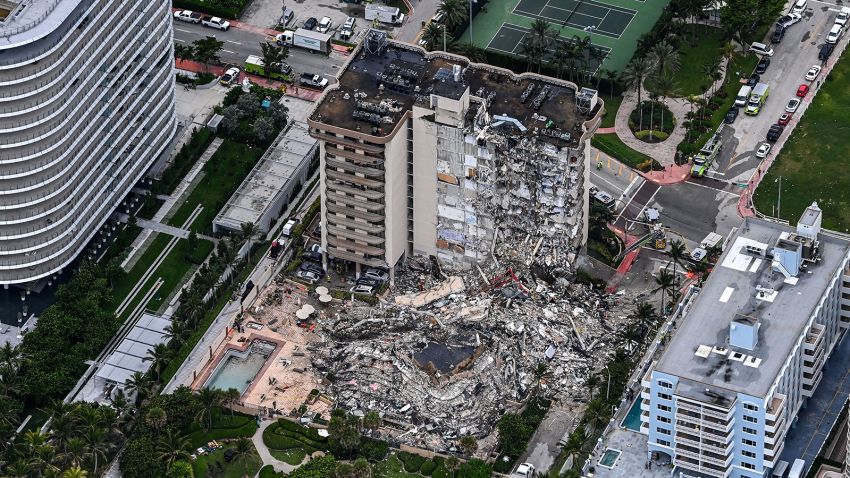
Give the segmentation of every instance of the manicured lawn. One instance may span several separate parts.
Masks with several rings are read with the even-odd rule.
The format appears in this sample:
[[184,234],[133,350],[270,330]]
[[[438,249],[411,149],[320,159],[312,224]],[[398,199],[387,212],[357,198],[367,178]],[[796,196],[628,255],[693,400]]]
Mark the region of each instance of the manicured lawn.
[[251,476],[255,476],[262,466],[262,461],[252,444],[250,455],[228,463],[224,460],[224,452],[228,447],[226,446],[208,455],[199,456],[193,463],[194,476],[199,477],[222,478],[242,478],[246,475]]
[[[168,296],[183,280],[186,275],[197,265],[191,262],[187,258],[188,252],[188,241],[181,239],[152,276],[150,280],[155,281],[157,277],[161,277],[164,282],[157,294],[155,294],[147,304],[146,308],[153,310],[157,310]],[[213,250],[214,245],[211,241],[199,239],[195,255],[198,257],[206,257]]]
[[276,450],[270,449],[270,452],[274,458],[285,462],[291,465],[299,465],[303,461],[307,454],[304,450],[300,448],[284,450]]
[[382,461],[376,464],[373,469],[373,476],[376,478],[421,478],[420,474],[406,472],[403,467],[403,465],[396,455],[393,455]]
[[[636,168],[640,164],[650,160],[649,156],[634,150],[621,141],[614,132],[609,134],[597,134],[593,136],[591,145],[604,153],[626,164],[631,167]],[[595,162],[595,158],[591,158],[591,167],[594,167]]]
[[616,96],[612,97],[604,96],[602,98],[604,102],[606,112],[601,121],[600,128],[607,128],[614,127],[617,112],[623,100],[623,96]]
[[206,431],[203,424],[195,422],[189,430],[186,430],[185,438],[189,439],[193,448],[199,447],[213,440],[219,440],[229,438],[252,437],[257,429],[256,419],[252,416],[236,413],[231,417],[230,411],[222,410],[217,408],[213,410],[213,425],[210,431]]
[[169,220],[168,224],[180,227],[200,203],[204,208],[190,228],[198,233],[211,231],[212,223],[215,217],[263,154],[265,150],[258,148],[252,148],[246,145],[227,140],[225,140],[217,151],[204,166],[203,171],[204,175],[187,199]]
[[172,237],[170,236],[153,232],[153,239],[142,255],[136,262],[130,271],[123,277],[116,280],[113,284],[113,293],[116,309],[120,303],[141,278],[154,261],[165,248]]
[[696,95],[704,93],[712,82],[703,72],[703,67],[706,63],[719,61],[722,53],[721,49],[725,42],[724,35],[720,29],[705,25],[696,25],[696,41],[692,43],[691,26],[688,25],[680,47],[681,66],[675,77],[677,84],[677,92],[679,96],[685,97],[691,95]]
[[[848,126],[847,113],[850,108],[850,59],[845,55],[837,63],[783,148],[756,192],[754,200],[758,211],[768,215],[773,215],[779,186],[777,177],[782,176],[781,207],[780,216],[794,224],[807,206],[816,200],[823,211],[823,227],[846,233],[850,228],[850,176],[847,169],[850,164],[850,130]],[[781,98],[771,99],[778,102]]]

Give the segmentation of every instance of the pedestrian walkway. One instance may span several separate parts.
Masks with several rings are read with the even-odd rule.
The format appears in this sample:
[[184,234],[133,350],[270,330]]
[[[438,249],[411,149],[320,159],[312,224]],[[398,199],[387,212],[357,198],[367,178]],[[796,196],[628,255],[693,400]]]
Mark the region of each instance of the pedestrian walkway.
[[649,181],[662,185],[676,184],[686,181],[690,175],[691,165],[686,163],[682,165],[671,164],[666,166],[664,170],[658,171],[642,172],[641,175]]
[[252,441],[264,465],[272,465],[275,471],[278,472],[290,473],[298,467],[294,466],[280,460],[274,458],[268,448],[263,441],[263,433],[268,427],[276,422],[276,420],[270,419],[264,419],[254,435],[252,437]]

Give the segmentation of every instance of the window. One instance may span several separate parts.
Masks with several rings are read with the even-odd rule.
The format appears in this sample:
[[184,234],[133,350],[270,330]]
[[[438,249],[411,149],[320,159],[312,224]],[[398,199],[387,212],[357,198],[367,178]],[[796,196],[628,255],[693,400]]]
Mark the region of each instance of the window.
[[663,446],[668,447],[672,446],[670,442],[666,440],[658,439],[657,442],[657,444]]
[[665,405],[659,404],[657,405],[657,409],[665,412],[669,412],[672,411],[671,407]]
[[755,465],[751,463],[742,461],[741,463],[742,467],[746,469],[755,470]]
[[758,431],[754,429],[747,427],[742,427],[743,432],[749,434],[754,435],[758,435]]
[[672,389],[673,388],[672,383],[669,382],[664,380],[659,380],[658,383],[659,387],[668,389]]
[[656,427],[656,431],[661,434],[664,435],[671,435],[671,431],[667,429],[659,427]]
[[759,411],[759,407],[756,405],[752,403],[746,402],[743,406],[745,410],[747,410],[757,412]]
[[749,446],[756,447],[757,445],[757,443],[755,441],[744,438],[743,440],[742,438],[742,443]]
[[671,423],[672,420],[668,417],[660,416],[658,416],[658,421],[664,423]]
[[658,393],[658,397],[661,399],[668,400],[672,400],[672,396],[670,394],[664,393]]
[[756,454],[753,452],[745,450],[742,450],[742,455],[749,458],[756,458]]
[[744,415],[742,420],[753,423],[758,423],[758,418],[746,415]]

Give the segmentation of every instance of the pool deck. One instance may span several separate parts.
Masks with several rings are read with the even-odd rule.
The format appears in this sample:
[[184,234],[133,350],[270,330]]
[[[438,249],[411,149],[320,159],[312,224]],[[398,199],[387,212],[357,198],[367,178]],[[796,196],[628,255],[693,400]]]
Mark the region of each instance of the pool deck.
[[[317,335],[296,325],[295,312],[304,304],[314,302],[305,291],[294,286],[272,284],[263,291],[255,303],[260,305],[244,311],[243,333],[229,327],[226,339],[212,354],[213,358],[195,379],[191,387],[196,390],[204,386],[213,372],[229,350],[246,351],[254,340],[260,340],[276,344],[276,348],[269,356],[265,363],[241,397],[240,405],[260,409],[274,409],[286,414],[302,405],[313,389],[321,389],[321,379],[313,373],[307,344],[320,340]],[[308,406],[311,411],[324,414],[329,413],[329,407],[323,402],[318,401]],[[317,314],[321,314],[323,307],[316,303]],[[250,324],[260,326],[260,330],[247,326]],[[286,288],[290,290],[289,294],[285,293]]]
[[[591,465],[594,469],[593,478],[670,478],[672,467],[663,465],[658,462],[653,462],[651,469],[646,469],[647,459],[647,436],[619,427],[605,436],[602,445],[592,458]],[[599,464],[605,450],[610,448],[621,452],[613,467],[609,469]]]

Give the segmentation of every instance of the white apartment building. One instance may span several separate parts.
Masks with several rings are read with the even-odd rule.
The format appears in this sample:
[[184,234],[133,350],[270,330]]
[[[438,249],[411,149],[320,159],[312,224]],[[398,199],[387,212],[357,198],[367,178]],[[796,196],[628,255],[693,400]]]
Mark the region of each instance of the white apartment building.
[[525,244],[548,264],[570,265],[587,236],[587,148],[603,107],[594,90],[581,89],[573,83],[534,74],[515,75],[510,71],[486,65],[469,63],[467,59],[442,52],[428,52],[408,44],[389,41],[384,33],[372,30],[355,50],[339,75],[339,84],[326,92],[308,119],[312,135],[320,141],[322,212],[322,243],[326,256],[351,261],[358,265],[393,269],[405,256],[434,255],[447,265],[467,269],[492,254],[494,243]]
[[105,0],[1,0],[0,5],[0,284],[23,284],[49,276],[73,261],[170,141],[176,130],[170,1],[164,0],[128,0],[118,3]]
[[787,433],[802,406],[820,384],[823,366],[850,325],[850,242],[821,229],[821,211],[815,203],[808,207],[795,227],[748,217],[730,238],[725,251],[702,289],[685,307],[684,319],[659,361],[653,364],[642,380],[642,432],[647,434],[649,454],[667,454],[674,466],[672,477],[715,477],[752,478],[769,476],[779,463]]

